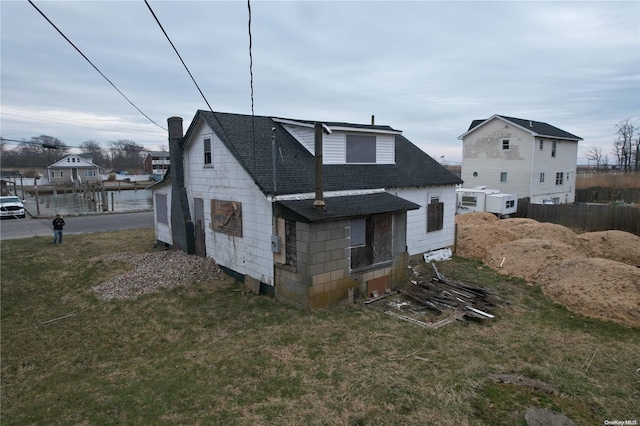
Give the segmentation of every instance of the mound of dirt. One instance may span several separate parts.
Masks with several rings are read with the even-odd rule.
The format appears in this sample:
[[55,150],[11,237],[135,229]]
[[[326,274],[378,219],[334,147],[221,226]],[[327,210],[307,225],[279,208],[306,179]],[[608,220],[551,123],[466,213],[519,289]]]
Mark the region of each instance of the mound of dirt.
[[455,220],[457,225],[479,225],[496,222],[500,220],[493,214],[485,212],[474,212],[472,213],[467,213],[459,215],[456,215]]
[[458,230],[458,238],[456,248],[456,253],[461,256],[479,260],[483,260],[487,252],[496,246],[520,238],[517,234],[511,231],[489,223],[482,225],[459,225]]
[[570,310],[583,315],[600,319],[613,321],[631,326],[640,327],[640,269],[623,263],[607,259],[582,257],[571,259],[561,262],[551,264],[542,270],[534,277],[534,281],[542,286],[545,293],[555,301],[564,305]]
[[582,244],[582,249],[584,253],[591,257],[600,257],[625,263],[632,266],[636,266],[640,267],[640,237],[627,232],[615,230],[595,232],[585,233],[578,235],[578,239]]
[[580,244],[575,233],[567,227],[560,225],[549,223],[544,223],[538,222],[532,219],[505,219],[500,221],[499,225],[516,233],[522,238],[549,240],[561,242],[568,245],[577,246]]
[[541,239],[525,238],[504,243],[496,246],[487,252],[484,258],[484,263],[495,269],[502,274],[511,275],[523,278],[529,281],[541,270],[552,264],[561,262],[578,257],[585,257],[581,253],[577,252],[574,247],[552,239]]

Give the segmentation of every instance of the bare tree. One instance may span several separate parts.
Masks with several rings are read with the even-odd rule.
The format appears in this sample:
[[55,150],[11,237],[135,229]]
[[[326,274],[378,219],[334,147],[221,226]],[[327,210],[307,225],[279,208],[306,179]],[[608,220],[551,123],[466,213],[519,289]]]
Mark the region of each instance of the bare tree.
[[87,140],[89,141],[82,142],[79,146],[83,154],[90,154],[92,157],[92,162],[97,165],[103,167],[107,167],[110,160],[106,152],[99,143],[94,140]]
[[137,144],[133,141],[127,140],[119,140],[117,141],[109,141],[108,143],[112,158],[112,165],[114,168],[125,169],[141,169],[143,163],[145,148]]
[[[618,160],[618,164],[621,170],[626,171],[631,171],[638,167],[637,161],[635,161],[635,167],[632,167],[634,148],[634,142],[637,144],[638,142],[634,140],[635,127],[629,118],[627,118],[616,124],[617,132],[616,131],[617,138],[614,142],[614,153]],[[636,150],[636,152],[636,158],[638,155]]]
[[597,172],[601,172],[600,171],[601,166],[605,166],[606,171],[606,155],[604,155],[601,147],[597,146],[595,147],[591,147],[586,154],[586,158],[591,162],[595,163]]
[[42,168],[49,165],[63,157],[69,149],[64,142],[57,138],[46,135],[41,135],[36,137],[32,137],[30,141],[20,143],[19,147],[20,155],[20,161],[21,167],[33,167]]

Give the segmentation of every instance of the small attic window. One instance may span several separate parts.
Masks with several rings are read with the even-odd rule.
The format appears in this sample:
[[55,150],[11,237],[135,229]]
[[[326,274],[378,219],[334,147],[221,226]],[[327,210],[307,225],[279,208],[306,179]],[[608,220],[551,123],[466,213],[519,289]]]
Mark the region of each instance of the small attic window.
[[348,134],[346,137],[346,163],[361,163],[376,164],[376,136],[372,135],[364,135]]
[[211,165],[212,163],[212,155],[211,142],[211,138],[207,136],[204,140],[203,144],[204,156],[204,165]]
[[510,143],[509,139],[503,139],[502,142],[502,149],[505,150],[509,150],[509,143]]

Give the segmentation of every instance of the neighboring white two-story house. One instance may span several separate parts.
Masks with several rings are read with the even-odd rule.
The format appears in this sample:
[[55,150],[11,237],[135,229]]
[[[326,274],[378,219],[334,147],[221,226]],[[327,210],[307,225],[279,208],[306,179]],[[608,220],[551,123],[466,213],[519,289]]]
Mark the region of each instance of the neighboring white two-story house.
[[302,120],[198,111],[183,138],[181,117],[169,118],[170,168],[164,179],[153,186],[156,238],[178,249],[215,259],[225,270],[242,278],[260,282],[260,291],[303,307],[314,308],[336,303],[351,297],[383,290],[407,275],[409,255],[454,245],[455,186],[462,181],[402,136],[402,132],[386,126],[330,122],[318,123]]
[[572,203],[575,199],[575,185],[578,143],[583,139],[546,123],[498,115],[494,115],[486,120],[473,120],[467,132],[457,138],[463,140],[463,152],[461,177],[467,187],[485,186],[506,193],[517,194],[519,198],[529,197],[532,203],[540,203],[544,200],[551,200],[555,203]]

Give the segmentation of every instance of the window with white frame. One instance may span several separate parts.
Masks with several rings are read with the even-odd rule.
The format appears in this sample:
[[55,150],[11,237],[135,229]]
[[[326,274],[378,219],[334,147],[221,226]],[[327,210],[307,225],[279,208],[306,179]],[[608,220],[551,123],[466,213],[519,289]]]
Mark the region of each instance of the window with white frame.
[[545,179],[545,174],[546,173],[542,172],[540,174],[540,183],[544,183]]
[[510,146],[509,145],[510,143],[509,139],[503,139],[502,142],[502,149],[505,150],[509,150]]
[[95,169],[87,169],[85,172],[85,176],[88,177],[94,177],[96,176],[96,172]]
[[540,139],[539,144],[539,150],[541,150],[542,152],[544,145],[544,140],[542,139]]
[[555,184],[558,185],[562,185],[563,183],[564,177],[564,173],[562,172],[557,172],[556,175],[556,180]]
[[54,178],[60,178],[64,177],[63,175],[63,171],[61,170],[52,170],[51,173],[51,177]]
[[376,135],[347,134],[346,137],[346,163],[365,163],[372,164],[376,163]]
[[212,165],[212,150],[211,137],[209,136],[204,138],[203,144],[204,156],[204,165]]
[[500,175],[500,182],[502,183],[506,183],[507,181],[507,172],[501,172]]

